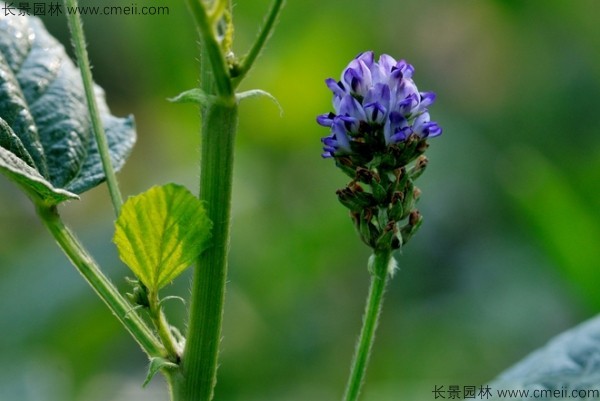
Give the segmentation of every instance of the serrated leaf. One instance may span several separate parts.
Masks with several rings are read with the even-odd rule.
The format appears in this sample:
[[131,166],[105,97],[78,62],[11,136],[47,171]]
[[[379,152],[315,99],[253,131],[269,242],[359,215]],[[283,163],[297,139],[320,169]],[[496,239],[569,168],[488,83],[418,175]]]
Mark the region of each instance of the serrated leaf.
[[[2,14],[0,14],[0,146],[4,151],[2,172],[6,174],[37,201],[55,203],[71,198],[101,183],[105,178],[90,122],[82,81],[79,71],[68,57],[63,46],[48,33],[39,18]],[[114,168],[119,171],[135,142],[135,131],[132,117],[118,118],[111,115],[106,104],[102,90],[96,86],[97,101],[105,128]],[[10,167],[6,166],[7,160],[20,159],[23,163],[10,162]]]
[[[500,375],[494,382],[490,383],[490,388],[497,389],[526,390],[532,394],[534,390],[551,390],[542,394],[550,395],[552,391],[559,390],[564,390],[568,392],[572,390],[600,390],[600,317],[596,317],[576,327],[561,334],[549,341],[547,345],[535,351],[520,362]],[[538,399],[551,399],[549,398],[538,397]]]
[[206,215],[203,203],[182,186],[174,184],[168,184],[164,186],[156,186],[141,194],[130,198],[126,201],[117,220],[114,241],[117,246],[120,257],[150,291],[157,291],[173,280],[191,264],[207,245],[212,224]]
[[180,366],[163,358],[156,357],[151,358],[147,376],[142,386],[145,387],[158,372],[163,368],[168,369],[176,369]]

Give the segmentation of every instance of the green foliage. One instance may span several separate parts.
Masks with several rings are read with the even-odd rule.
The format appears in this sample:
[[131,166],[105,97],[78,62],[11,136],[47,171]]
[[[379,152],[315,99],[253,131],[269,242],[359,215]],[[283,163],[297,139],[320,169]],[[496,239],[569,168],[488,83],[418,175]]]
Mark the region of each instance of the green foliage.
[[[497,389],[552,390],[564,391],[579,390],[600,390],[598,379],[600,375],[599,343],[600,335],[600,317],[596,317],[556,337],[543,347],[535,351],[523,360],[500,375],[490,386]],[[551,399],[548,392],[548,398],[540,399]]]
[[199,88],[194,88],[189,90],[188,90],[181,93],[175,97],[168,99],[170,102],[177,103],[195,103],[200,104],[206,106],[215,101],[219,98],[216,96],[208,94]]
[[174,184],[168,184],[164,186],[156,186],[141,194],[128,199],[125,203],[116,224],[114,240],[122,260],[151,292],[155,292],[169,283],[185,270],[197,257],[207,245],[212,224],[206,215],[203,203],[182,186]]
[[[29,194],[35,201],[56,204],[67,199],[71,199],[99,184],[105,177],[90,122],[80,74],[66,54],[63,46],[48,33],[39,19],[30,17],[15,17],[0,19],[0,170]],[[122,167],[135,141],[133,118],[118,118],[111,115],[105,102],[103,91],[96,86],[96,95],[107,135],[112,161],[116,170]]]
[[157,357],[153,357],[155,358],[151,358],[150,362],[147,376],[142,386],[145,387],[158,372],[162,369],[177,369],[178,365],[171,362],[163,358]]

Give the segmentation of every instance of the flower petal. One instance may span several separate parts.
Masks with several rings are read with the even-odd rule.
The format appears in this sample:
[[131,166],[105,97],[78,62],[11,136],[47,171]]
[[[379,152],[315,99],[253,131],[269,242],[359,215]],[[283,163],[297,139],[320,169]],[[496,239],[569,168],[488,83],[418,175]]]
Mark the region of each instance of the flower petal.
[[354,117],[360,120],[366,120],[366,116],[363,109],[361,105],[352,95],[346,95],[340,99],[339,108],[340,109],[336,110],[338,115],[345,115],[349,116]]
[[344,86],[342,82],[337,81],[332,78],[327,78],[325,82],[329,89],[333,92],[335,96],[341,97],[345,95],[346,91]]

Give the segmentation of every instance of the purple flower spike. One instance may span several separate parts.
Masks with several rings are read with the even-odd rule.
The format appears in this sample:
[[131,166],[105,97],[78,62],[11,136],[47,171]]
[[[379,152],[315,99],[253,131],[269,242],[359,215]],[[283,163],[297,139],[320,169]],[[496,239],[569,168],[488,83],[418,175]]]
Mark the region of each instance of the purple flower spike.
[[[382,54],[376,62],[372,50],[359,54],[343,71],[339,82],[331,78],[324,81],[333,94],[334,112],[317,116],[317,123],[331,129],[331,135],[323,139],[325,157],[333,157],[361,152],[361,160],[371,160],[375,155],[367,152],[380,152],[390,146],[396,146],[407,141],[415,136],[423,140],[441,135],[442,129],[437,123],[431,122],[428,109],[435,101],[435,94],[431,92],[420,92],[412,78],[415,68],[404,60],[397,60],[386,54]],[[351,146],[353,142],[357,142],[357,146]]]

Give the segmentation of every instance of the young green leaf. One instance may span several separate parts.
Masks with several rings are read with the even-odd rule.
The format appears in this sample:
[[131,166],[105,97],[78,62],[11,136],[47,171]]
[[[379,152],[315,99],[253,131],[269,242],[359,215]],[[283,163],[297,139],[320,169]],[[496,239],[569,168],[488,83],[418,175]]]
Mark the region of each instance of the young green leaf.
[[212,225],[206,214],[203,203],[182,186],[174,184],[168,184],[164,186],[156,186],[141,194],[130,198],[124,204],[120,215],[116,222],[116,230],[114,238],[121,259],[150,291],[157,291],[173,280],[191,264],[207,245]]
[[[64,47],[47,32],[39,18],[6,14],[0,18],[0,147],[3,153],[0,171],[21,186],[35,201],[53,204],[72,198],[101,183],[105,177],[93,133],[80,74],[65,52]],[[106,104],[102,90],[96,86],[96,96],[106,131],[112,161],[116,170],[121,168],[135,141],[133,118],[118,118],[111,115]]]
[[151,358],[147,376],[142,386],[145,387],[158,372],[162,369],[176,369],[180,366],[163,358],[157,357],[153,357],[155,358]]
[[218,100],[217,96],[206,94],[202,89],[198,88],[195,88],[185,91],[174,97],[167,99],[171,102],[176,103],[196,103],[204,106],[208,106]]
[[255,97],[259,97],[263,96],[268,98],[273,101],[278,108],[280,112],[280,116],[284,115],[283,114],[283,109],[282,107],[275,97],[268,92],[258,89],[252,89],[254,90],[249,90],[242,92],[236,94],[236,100],[239,102],[246,99]]

